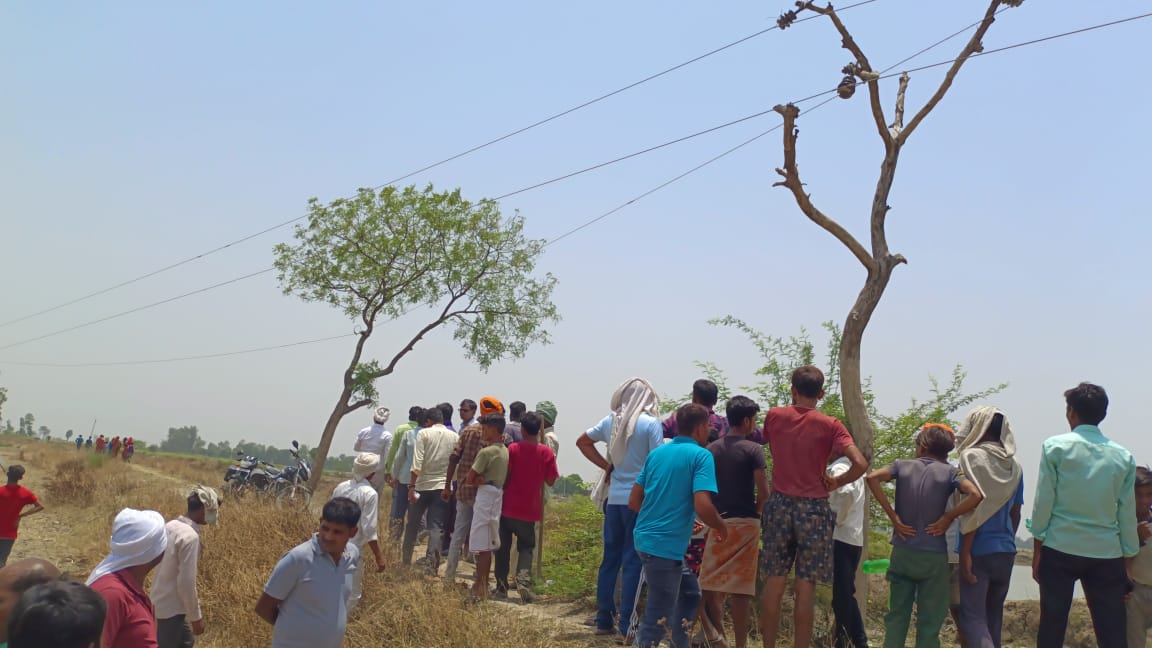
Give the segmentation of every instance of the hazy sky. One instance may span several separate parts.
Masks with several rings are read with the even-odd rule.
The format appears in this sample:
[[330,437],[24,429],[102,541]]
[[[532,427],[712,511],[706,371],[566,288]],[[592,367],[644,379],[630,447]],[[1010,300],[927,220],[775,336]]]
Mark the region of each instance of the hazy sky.
[[[165,265],[302,214],[311,195],[326,201],[388,180],[771,25],[785,2],[671,3],[578,3],[260,3],[4,3],[0,8],[0,179],[3,282],[0,321],[7,321]],[[1065,429],[1061,391],[1083,379],[1105,384],[1114,402],[1104,430],[1149,463],[1152,447],[1138,420],[1152,355],[1146,337],[1150,315],[1147,109],[1152,99],[1142,52],[1152,22],[1143,21],[973,60],[904,152],[888,218],[891,246],[911,260],[895,276],[865,339],[864,362],[884,410],[897,411],[958,362],[967,366],[973,390],[1006,380],[1012,387],[993,400],[1011,416],[1031,495],[1041,439]],[[731,313],[777,336],[843,319],[862,280],[862,269],[840,244],[805,219],[784,190],[770,187],[782,155],[777,133],[549,248],[540,265],[561,279],[555,297],[565,320],[553,330],[554,343],[483,374],[463,360],[447,332],[430,336],[378,387],[398,424],[409,405],[487,396],[558,404],[562,472],[592,473],[572,442],[605,413],[612,389],[631,374],[649,378],[663,394],[684,393],[697,375],[692,360],[715,360],[739,383],[751,382],[756,357],[738,333],[708,326],[707,319]],[[160,440],[169,426],[197,425],[206,439],[314,444],[336,398],[352,339],[231,358],[121,367],[51,368],[0,364],[10,398],[3,415],[14,421],[27,411],[59,433],[70,428]],[[848,57],[827,21],[811,21],[757,38],[609,100],[416,177],[476,198],[500,194],[836,86]],[[3,361],[72,363],[151,359],[245,349],[351,332],[337,311],[282,296],[268,274],[140,313],[0,352]],[[772,114],[502,202],[505,211],[520,210],[533,237],[554,237],[779,122]],[[862,93],[800,117],[800,164],[816,203],[862,237],[882,150]],[[0,330],[2,346],[269,267],[272,245],[291,235],[283,229],[121,290]],[[842,15],[877,67],[888,66],[979,18],[985,3],[879,0]],[[1002,15],[985,42],[988,49],[1147,11],[1143,1],[1103,3],[1029,2]],[[417,313],[381,329],[368,350],[384,359],[420,324]],[[913,74],[908,104],[919,107],[943,73],[938,69]],[[345,420],[332,451],[345,453],[370,414],[361,411]],[[908,67],[949,59],[959,50],[959,39],[910,63]],[[884,83],[889,116],[894,82]]]

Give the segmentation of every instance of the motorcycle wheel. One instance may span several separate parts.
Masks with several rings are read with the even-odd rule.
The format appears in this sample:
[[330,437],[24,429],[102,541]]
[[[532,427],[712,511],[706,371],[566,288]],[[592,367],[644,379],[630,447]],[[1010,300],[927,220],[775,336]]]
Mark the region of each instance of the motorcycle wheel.
[[311,490],[304,486],[295,485],[283,487],[277,497],[277,503],[280,505],[300,510],[306,510],[311,502],[312,494]]

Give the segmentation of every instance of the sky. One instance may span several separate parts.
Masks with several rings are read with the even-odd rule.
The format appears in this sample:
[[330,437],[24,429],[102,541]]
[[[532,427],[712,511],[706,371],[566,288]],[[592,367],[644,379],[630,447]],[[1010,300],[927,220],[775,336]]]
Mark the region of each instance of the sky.
[[[394,178],[773,25],[786,4],[637,2],[379,4],[375,3],[6,3],[0,6],[0,269],[0,322],[18,318],[170,264],[303,214],[310,196],[327,201]],[[1009,388],[989,401],[1007,412],[1017,437],[1030,501],[1041,441],[1066,429],[1062,391],[1085,379],[1105,385],[1113,402],[1103,430],[1149,464],[1152,444],[1139,422],[1152,351],[1147,342],[1150,223],[1146,186],[1152,140],[1145,123],[1152,92],[1139,57],[1151,19],[974,59],[906,147],[890,199],[889,242],[910,263],[897,270],[865,337],[862,362],[884,411],[897,412],[962,363],[972,391],[1007,381]],[[863,280],[862,268],[839,243],[804,217],[788,193],[772,186],[783,153],[777,132],[547,248],[537,268],[560,279],[554,298],[564,320],[550,329],[553,343],[482,372],[465,360],[447,330],[429,336],[377,386],[397,425],[410,405],[481,397],[557,403],[561,472],[594,474],[573,443],[605,414],[613,388],[634,374],[649,379],[662,394],[685,394],[698,373],[693,361],[715,361],[738,384],[752,383],[758,357],[739,333],[706,323],[729,313],[774,336],[795,334],[845,317]],[[11,363],[95,363],[217,353],[350,333],[353,325],[332,309],[282,295],[273,274],[264,275],[89,327],[0,350],[0,385],[9,389],[6,420],[30,412],[56,432],[96,430],[159,442],[170,426],[197,425],[204,439],[314,445],[337,397],[353,339],[218,359],[106,367],[31,367]],[[504,193],[835,87],[849,56],[829,22],[816,19],[756,38],[560,119],[409,179],[479,198]],[[502,201],[502,210],[523,214],[532,238],[556,237],[780,122],[771,114]],[[882,151],[863,93],[800,115],[799,164],[816,205],[863,238]],[[1,347],[270,267],[273,245],[292,236],[283,228],[121,289],[0,329]],[[877,0],[841,15],[877,67],[887,67],[980,18],[985,3]],[[984,41],[988,49],[1143,13],[1147,3],[1122,0],[1098,5],[1034,1],[1002,14]],[[416,313],[379,329],[367,348],[386,360],[421,323]],[[908,112],[921,106],[943,75],[940,68],[912,73]],[[342,421],[332,452],[347,452],[371,414],[361,410]],[[956,39],[896,69],[949,60],[963,44]],[[889,120],[896,83],[881,83]]]

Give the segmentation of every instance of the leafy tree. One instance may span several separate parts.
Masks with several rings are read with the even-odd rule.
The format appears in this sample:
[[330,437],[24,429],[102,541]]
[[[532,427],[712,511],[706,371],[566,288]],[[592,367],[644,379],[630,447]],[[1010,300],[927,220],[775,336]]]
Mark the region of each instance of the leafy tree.
[[35,435],[34,428],[35,418],[33,414],[29,413],[21,417],[21,434],[30,437]]
[[68,429],[65,433],[65,435],[66,441],[70,441],[73,435],[74,435],[74,431],[72,429]]
[[554,484],[551,489],[554,494],[558,496],[570,496],[578,494],[585,495],[589,494],[590,490],[578,474],[571,474],[557,480]]
[[[7,389],[6,387],[0,387],[0,415],[2,415],[3,407],[8,400]],[[10,421],[9,426],[10,428]]]
[[188,454],[201,454],[206,445],[206,441],[200,438],[197,426],[184,426],[177,428],[168,428],[167,438],[160,445],[160,449],[165,452]]
[[[464,201],[459,191],[436,192],[430,184],[426,189],[385,187],[379,192],[362,188],[355,197],[324,204],[312,198],[307,223],[296,227],[294,243],[275,246],[275,263],[283,293],[336,308],[356,323],[356,342],[343,376],[340,394],[325,424],[319,443],[312,486],[317,484],[339,422],[347,414],[372,404],[378,397],[374,381],[393,372],[401,359],[432,331],[449,324],[465,355],[485,370],[498,359],[522,357],[529,345],[550,341],[545,325],[560,318],[551,298],[556,281],[551,275],[535,276],[533,271],[543,249],[543,241],[524,238],[522,217],[503,218],[494,200]],[[395,352],[386,364],[364,358],[364,347],[377,328],[418,309],[430,312],[411,324],[410,335],[391,331]]]
[[4,434],[12,434],[15,432],[15,428],[12,426],[10,418],[5,422]]
[[38,430],[39,435],[43,440],[48,441],[51,437],[51,430],[47,426],[41,425]]

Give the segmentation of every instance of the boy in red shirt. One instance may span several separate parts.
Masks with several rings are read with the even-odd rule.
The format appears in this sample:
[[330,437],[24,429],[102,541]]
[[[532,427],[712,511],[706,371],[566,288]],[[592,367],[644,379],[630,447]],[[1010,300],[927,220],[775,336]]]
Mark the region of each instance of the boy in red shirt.
[[512,540],[515,535],[518,551],[516,588],[523,602],[531,602],[534,597],[530,587],[532,561],[536,538],[535,524],[543,518],[543,485],[552,486],[559,477],[555,456],[551,449],[538,442],[542,419],[534,412],[526,412],[521,419],[522,441],[509,446],[508,472],[504,487],[499,533],[500,544],[495,555],[496,598],[507,598],[510,557]]
[[[817,582],[831,583],[833,574],[833,534],[837,518],[828,503],[828,493],[861,478],[869,464],[841,422],[818,411],[816,406],[824,396],[824,374],[813,365],[795,369],[791,377],[793,406],[773,408],[767,412],[763,429],[773,460],[771,492],[762,514],[762,568],[766,576],[762,595],[763,643],[766,648],[774,648],[779,627],[781,605],[789,572],[795,567],[795,648],[809,648],[812,640],[815,586]],[[826,474],[828,456],[849,458],[853,466],[845,473],[833,478]]]
[[[20,520],[25,517],[44,511],[44,506],[40,504],[36,495],[18,483],[25,476],[25,469],[19,465],[11,465],[7,471],[8,482],[6,486],[0,489],[0,568],[6,564],[17,537]],[[27,506],[34,506],[31,510],[25,511]]]

